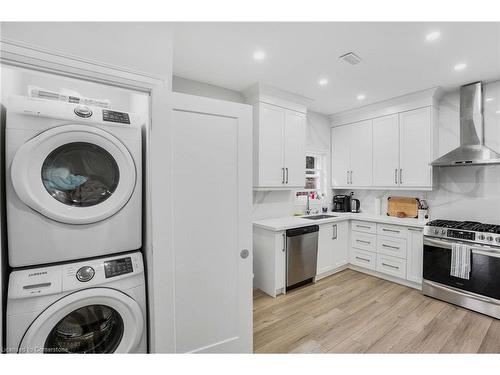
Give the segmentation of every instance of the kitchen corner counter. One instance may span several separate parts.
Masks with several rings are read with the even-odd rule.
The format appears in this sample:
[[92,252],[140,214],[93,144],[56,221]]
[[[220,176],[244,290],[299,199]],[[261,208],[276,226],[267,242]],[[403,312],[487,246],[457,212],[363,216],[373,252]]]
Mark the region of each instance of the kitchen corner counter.
[[358,220],[397,225],[419,228],[423,228],[428,220],[422,220],[411,218],[400,218],[388,216],[363,213],[350,213],[328,212],[327,214],[336,217],[317,220],[306,219],[302,216],[291,216],[259,220],[253,221],[253,226],[264,229],[274,231],[280,231],[305,226],[314,225],[318,225],[335,222],[350,220]]

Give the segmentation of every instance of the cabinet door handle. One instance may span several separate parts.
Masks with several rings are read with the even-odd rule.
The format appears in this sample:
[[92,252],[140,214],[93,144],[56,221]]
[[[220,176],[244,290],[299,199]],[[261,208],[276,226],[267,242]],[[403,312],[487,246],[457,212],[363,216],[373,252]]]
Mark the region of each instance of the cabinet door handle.
[[399,179],[400,184],[402,184],[403,183],[402,178],[402,168],[400,168]]
[[356,239],[356,242],[368,244],[372,243],[369,241]]
[[285,182],[285,170],[284,168],[280,168],[282,169],[282,184],[286,183]]
[[398,170],[396,167],[394,176],[395,180],[395,184],[398,184],[398,178],[397,180],[398,174]]
[[337,239],[337,226],[335,223],[332,227],[332,238],[333,240]]
[[365,261],[366,262],[370,262],[370,259],[360,257],[356,256],[355,258],[359,260]]
[[400,231],[398,230],[383,228],[382,230],[386,232],[400,233]]
[[399,250],[400,248],[396,246],[386,245],[388,244],[382,244],[383,247],[388,248]]
[[384,266],[389,267],[394,269],[398,269],[399,271],[399,267],[384,263],[381,264]]
[[285,252],[286,248],[286,239],[285,234],[282,234],[283,240],[283,245],[282,252]]
[[351,169],[350,174],[350,183],[352,186],[353,182],[353,177],[352,179],[353,175],[353,171]]
[[286,183],[287,185],[289,181],[288,174],[289,176],[288,172],[288,168],[285,168],[286,172]]
[[346,182],[348,185],[349,183],[349,171],[347,171]]

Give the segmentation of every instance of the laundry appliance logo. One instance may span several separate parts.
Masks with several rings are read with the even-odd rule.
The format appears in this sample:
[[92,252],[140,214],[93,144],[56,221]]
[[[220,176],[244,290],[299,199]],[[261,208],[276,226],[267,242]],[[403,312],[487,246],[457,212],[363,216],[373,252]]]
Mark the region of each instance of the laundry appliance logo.
[[41,272],[36,272],[28,274],[28,277],[32,277],[44,275],[46,275],[49,273],[46,271],[39,271]]

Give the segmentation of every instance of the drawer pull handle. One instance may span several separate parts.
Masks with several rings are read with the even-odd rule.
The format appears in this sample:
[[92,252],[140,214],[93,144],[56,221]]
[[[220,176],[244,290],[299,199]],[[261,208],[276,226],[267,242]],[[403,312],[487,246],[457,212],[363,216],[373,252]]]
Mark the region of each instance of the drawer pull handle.
[[359,260],[365,261],[366,262],[370,262],[370,259],[360,257],[356,256],[355,258]]
[[387,248],[396,249],[394,250],[399,250],[400,248],[396,246],[386,245],[388,244],[382,244],[383,247]]
[[356,239],[356,241],[360,243],[371,244],[371,242],[369,241],[362,240]]
[[384,228],[382,230],[387,232],[400,233],[400,231],[398,230],[396,230]]
[[371,229],[371,227],[370,226],[362,225],[356,225],[356,227],[360,228]]
[[394,269],[398,269],[399,271],[399,267],[384,263],[381,264],[384,266],[389,267]]

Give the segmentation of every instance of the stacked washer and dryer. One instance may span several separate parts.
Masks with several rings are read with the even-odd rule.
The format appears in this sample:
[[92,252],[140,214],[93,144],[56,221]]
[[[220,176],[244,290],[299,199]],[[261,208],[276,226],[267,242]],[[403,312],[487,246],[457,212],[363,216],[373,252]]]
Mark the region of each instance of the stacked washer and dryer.
[[142,246],[142,151],[141,118],[131,113],[65,102],[14,96],[8,103],[5,136],[8,258],[11,270],[8,286],[6,326],[6,349],[10,352],[59,353],[145,353],[147,349],[147,330],[146,297],[143,257],[140,251]]

